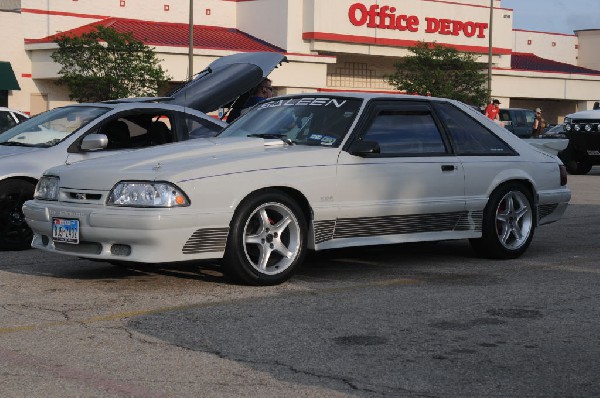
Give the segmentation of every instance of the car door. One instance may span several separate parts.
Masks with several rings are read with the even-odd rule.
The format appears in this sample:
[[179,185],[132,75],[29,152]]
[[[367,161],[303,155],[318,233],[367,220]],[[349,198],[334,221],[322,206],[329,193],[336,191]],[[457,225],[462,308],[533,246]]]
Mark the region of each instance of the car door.
[[[452,230],[465,208],[463,168],[458,158],[452,154],[447,138],[443,133],[428,101],[400,101],[375,101],[367,108],[356,135],[340,154],[338,168],[336,198],[339,208],[334,238],[349,238],[370,236],[435,232]],[[361,147],[375,147],[376,151],[359,151]]]

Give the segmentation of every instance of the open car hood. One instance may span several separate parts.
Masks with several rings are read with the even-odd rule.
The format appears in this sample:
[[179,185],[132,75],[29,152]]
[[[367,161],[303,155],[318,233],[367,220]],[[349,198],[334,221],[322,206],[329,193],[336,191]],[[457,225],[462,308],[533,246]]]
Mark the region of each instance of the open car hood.
[[272,52],[254,52],[250,53],[239,53],[222,57],[212,62],[206,69],[199,73],[189,82],[182,85],[169,95],[171,99],[165,102],[192,108],[205,113],[214,111],[227,104],[254,88],[280,64],[288,61],[284,55]]

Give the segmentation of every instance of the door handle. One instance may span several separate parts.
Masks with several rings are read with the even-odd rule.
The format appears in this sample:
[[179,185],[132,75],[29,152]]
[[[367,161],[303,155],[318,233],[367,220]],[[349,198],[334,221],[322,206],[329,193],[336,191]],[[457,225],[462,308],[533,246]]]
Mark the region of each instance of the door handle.
[[457,169],[457,166],[453,165],[441,165],[441,170],[445,172],[448,171],[453,171]]

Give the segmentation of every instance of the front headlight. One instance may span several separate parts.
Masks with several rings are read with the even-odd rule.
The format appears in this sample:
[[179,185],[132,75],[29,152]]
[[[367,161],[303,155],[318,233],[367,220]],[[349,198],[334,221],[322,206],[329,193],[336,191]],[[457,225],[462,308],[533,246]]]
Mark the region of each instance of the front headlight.
[[174,185],[166,182],[125,181],[121,181],[115,185],[108,196],[107,205],[115,206],[138,207],[180,207],[189,206],[189,200],[185,194],[178,188]]
[[55,176],[42,176],[38,182],[35,189],[34,196],[35,199],[44,200],[51,200],[55,201],[58,200],[59,185],[60,179]]

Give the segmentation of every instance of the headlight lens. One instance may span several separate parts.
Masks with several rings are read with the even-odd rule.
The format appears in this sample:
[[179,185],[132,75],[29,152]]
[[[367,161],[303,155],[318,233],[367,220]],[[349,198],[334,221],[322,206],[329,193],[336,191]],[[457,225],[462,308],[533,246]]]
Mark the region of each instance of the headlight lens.
[[60,179],[55,176],[42,176],[38,182],[34,194],[34,198],[42,200],[58,200],[59,185]]
[[180,207],[189,206],[189,200],[185,194],[178,188],[172,184],[165,182],[124,181],[121,181],[114,186],[110,193],[107,201],[107,205],[133,207]]

